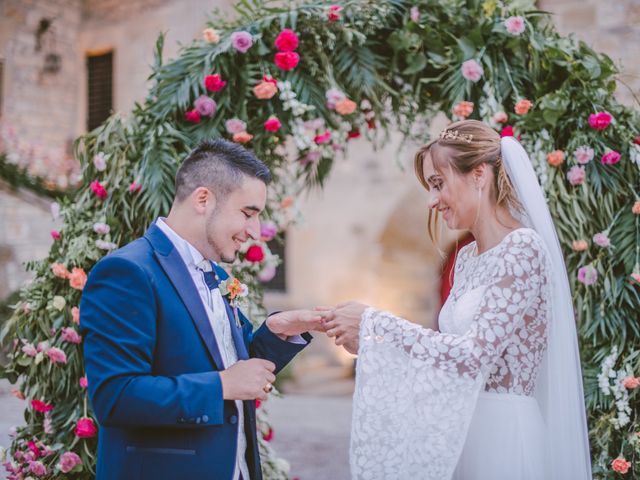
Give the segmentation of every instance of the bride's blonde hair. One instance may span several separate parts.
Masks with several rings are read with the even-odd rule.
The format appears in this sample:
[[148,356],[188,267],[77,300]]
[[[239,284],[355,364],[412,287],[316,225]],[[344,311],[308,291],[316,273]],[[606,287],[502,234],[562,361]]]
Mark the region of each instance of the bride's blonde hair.
[[[447,164],[457,172],[461,174],[468,174],[476,167],[484,163],[490,166],[494,175],[494,182],[492,188],[492,193],[496,206],[503,206],[514,212],[522,211],[522,206],[518,200],[512,185],[504,168],[501,156],[501,141],[500,136],[494,129],[482,122],[475,120],[462,120],[451,124],[435,139],[420,148],[416,154],[414,160],[415,174],[425,189],[431,189],[424,175],[424,164],[426,157],[430,155],[435,167],[441,167],[443,163],[438,160],[446,157]],[[439,241],[437,230],[439,215],[434,209],[429,209],[428,220],[428,231],[431,239],[437,246]],[[446,154],[440,154],[443,147],[448,148]]]

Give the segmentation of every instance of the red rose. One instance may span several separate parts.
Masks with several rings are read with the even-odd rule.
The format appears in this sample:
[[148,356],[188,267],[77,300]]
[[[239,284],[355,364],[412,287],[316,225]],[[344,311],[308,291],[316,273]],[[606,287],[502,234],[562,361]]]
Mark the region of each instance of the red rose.
[[33,440],[30,440],[27,444],[28,448],[32,451],[36,459],[38,459],[42,454],[42,453],[36,444]]
[[260,399],[256,399],[256,409],[259,409],[261,405],[261,403]]
[[299,41],[297,34],[293,30],[289,29],[283,29],[277,37],[275,41],[275,45],[278,50],[282,52],[287,52],[294,51],[297,47],[298,49]]
[[299,55],[295,52],[287,51],[289,52],[282,52],[276,53],[275,58],[275,63],[277,67],[285,71],[293,70],[298,64],[300,59]]
[[185,112],[185,119],[189,122],[197,124],[201,121],[201,116],[199,112],[195,109],[190,111]]
[[142,187],[142,185],[137,183],[136,181],[133,181],[129,187],[129,192],[132,193],[137,193],[141,191]]
[[637,145],[640,145],[640,136],[638,136],[634,138],[633,143]]
[[598,130],[602,130],[608,127],[611,122],[613,118],[611,114],[605,111],[606,112],[598,112],[594,114],[590,114],[588,118],[588,122],[591,127]]
[[77,421],[75,429],[75,435],[80,438],[89,438],[94,437],[97,433],[97,429],[92,419],[88,418],[82,418]]
[[267,82],[277,86],[277,80],[272,77],[267,75],[263,75],[263,82]]
[[264,127],[266,131],[274,132],[278,131],[281,127],[281,123],[279,119],[275,117],[271,117],[264,123]]
[[514,136],[514,130],[512,126],[508,125],[509,126],[506,126],[501,130],[500,135],[501,137]]
[[368,129],[375,129],[376,127],[375,119],[374,118],[370,118],[372,119],[367,120],[367,123]]
[[52,404],[48,404],[40,400],[35,399],[31,401],[31,405],[33,409],[41,413],[46,413],[52,411],[54,407]]
[[353,130],[348,133],[348,139],[355,139],[360,137],[361,135],[360,131],[358,129],[354,129],[356,130]]
[[91,191],[98,197],[103,200],[107,198],[108,194],[107,190],[101,185],[99,181],[95,180],[95,181],[91,182],[90,187]]
[[61,234],[56,230],[52,230],[50,233],[50,234],[53,239],[54,240],[58,240],[61,238]]
[[261,246],[257,245],[253,245],[246,251],[245,258],[247,261],[257,263],[262,261],[265,257],[264,252]]
[[341,11],[343,7],[338,5],[332,5],[329,7],[329,11],[327,14],[328,20],[332,22],[336,22],[336,21],[340,20],[340,11]]
[[314,142],[319,145],[322,144],[329,142],[331,138],[331,132],[327,130],[322,134],[318,135],[314,137]]
[[205,87],[208,91],[212,92],[216,92],[224,88],[227,82],[222,80],[220,74],[216,74],[212,75],[205,76],[204,83]]
[[264,434],[263,435],[263,439],[268,442],[270,442],[273,438],[274,433],[272,428],[268,428],[270,429]]

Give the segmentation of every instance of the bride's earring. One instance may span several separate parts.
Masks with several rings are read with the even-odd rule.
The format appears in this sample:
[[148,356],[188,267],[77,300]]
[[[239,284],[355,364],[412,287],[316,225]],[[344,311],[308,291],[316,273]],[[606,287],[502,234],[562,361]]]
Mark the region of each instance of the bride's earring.
[[481,201],[482,195],[482,188],[479,186],[477,186],[477,203],[476,216],[473,225],[474,226],[476,225],[479,218]]

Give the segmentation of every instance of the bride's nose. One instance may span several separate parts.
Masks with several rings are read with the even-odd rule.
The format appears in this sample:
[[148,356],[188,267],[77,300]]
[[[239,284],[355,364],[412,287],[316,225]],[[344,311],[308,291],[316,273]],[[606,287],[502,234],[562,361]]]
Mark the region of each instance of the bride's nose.
[[439,203],[439,196],[434,192],[433,192],[429,194],[428,204],[428,208],[432,209],[437,207]]

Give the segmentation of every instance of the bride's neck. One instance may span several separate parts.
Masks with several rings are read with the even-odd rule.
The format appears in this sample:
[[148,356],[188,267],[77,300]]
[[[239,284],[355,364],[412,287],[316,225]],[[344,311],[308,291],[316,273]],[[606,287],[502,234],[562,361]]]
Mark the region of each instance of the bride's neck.
[[478,255],[492,248],[500,243],[508,233],[523,226],[519,221],[514,218],[506,208],[502,207],[496,207],[495,211],[484,215],[480,215],[478,221],[470,230],[476,241]]

